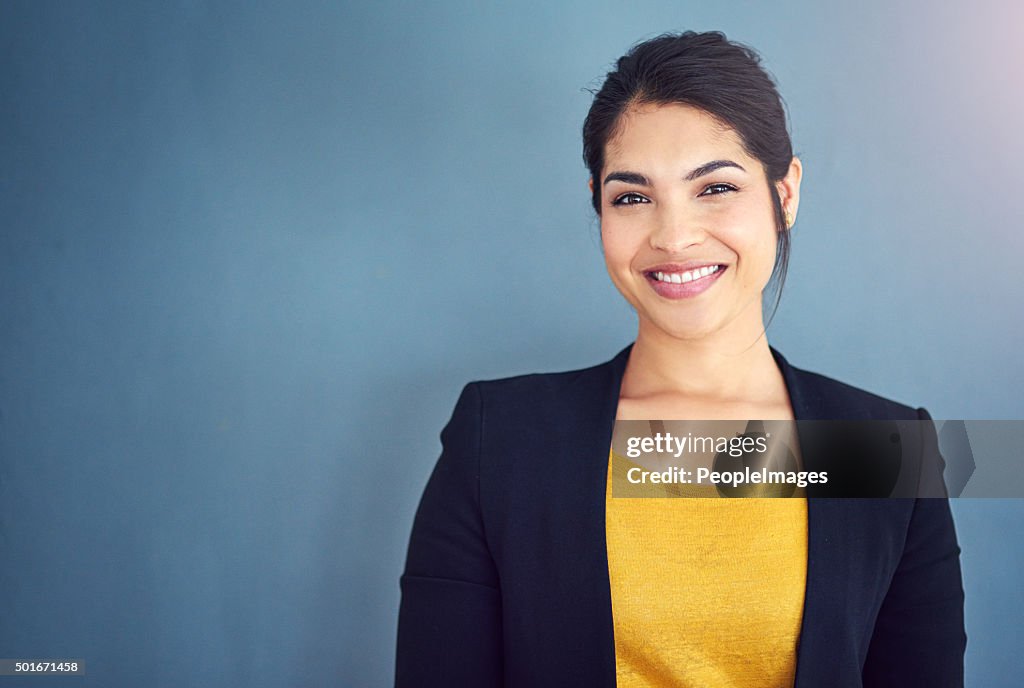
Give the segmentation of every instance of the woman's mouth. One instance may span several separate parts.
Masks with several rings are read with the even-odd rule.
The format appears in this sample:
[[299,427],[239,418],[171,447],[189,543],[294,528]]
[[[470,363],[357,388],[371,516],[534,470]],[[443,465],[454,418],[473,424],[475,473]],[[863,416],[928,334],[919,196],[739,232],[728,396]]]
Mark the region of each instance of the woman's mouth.
[[644,272],[645,276],[652,287],[660,296],[671,299],[691,298],[707,290],[727,269],[727,265],[717,264],[711,264],[683,271],[667,271],[659,270]]

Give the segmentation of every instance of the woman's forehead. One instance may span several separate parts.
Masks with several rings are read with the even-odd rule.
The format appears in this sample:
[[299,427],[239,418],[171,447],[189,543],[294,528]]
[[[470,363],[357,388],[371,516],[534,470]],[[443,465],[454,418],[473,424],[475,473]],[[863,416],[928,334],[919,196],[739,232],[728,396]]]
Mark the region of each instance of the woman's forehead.
[[676,161],[681,165],[702,163],[708,159],[725,157],[750,161],[737,132],[709,113],[692,105],[674,104],[647,104],[632,106],[623,113],[605,147],[605,166],[612,164],[634,164]]

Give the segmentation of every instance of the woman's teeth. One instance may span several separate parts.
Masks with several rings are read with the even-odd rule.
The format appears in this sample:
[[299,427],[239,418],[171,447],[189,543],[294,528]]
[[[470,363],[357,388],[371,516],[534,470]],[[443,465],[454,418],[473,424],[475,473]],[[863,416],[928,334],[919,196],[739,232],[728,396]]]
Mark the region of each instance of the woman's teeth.
[[686,283],[700,278],[705,277],[718,271],[721,266],[716,265],[704,267],[680,273],[653,272],[652,276],[659,281],[678,284]]

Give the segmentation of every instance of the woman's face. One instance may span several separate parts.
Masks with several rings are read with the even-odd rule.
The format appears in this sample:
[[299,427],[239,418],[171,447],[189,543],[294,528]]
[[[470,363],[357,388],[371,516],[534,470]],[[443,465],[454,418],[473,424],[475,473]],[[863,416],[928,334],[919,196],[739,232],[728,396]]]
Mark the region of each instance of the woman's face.
[[[769,185],[760,162],[746,154],[737,134],[700,109],[680,104],[639,106],[624,113],[616,135],[607,142],[601,179],[591,181],[602,184],[601,235],[607,268],[614,284],[639,313],[641,334],[665,334],[678,339],[697,340],[720,334],[751,342],[763,331],[761,295],[772,273],[776,252],[776,229]],[[779,188],[784,208],[795,214],[800,172],[799,160]]]

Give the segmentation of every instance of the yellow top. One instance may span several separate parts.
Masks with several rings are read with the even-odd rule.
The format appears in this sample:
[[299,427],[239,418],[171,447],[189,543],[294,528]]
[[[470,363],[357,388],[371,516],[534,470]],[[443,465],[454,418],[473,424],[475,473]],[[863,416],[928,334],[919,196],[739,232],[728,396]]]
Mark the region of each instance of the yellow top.
[[[806,498],[612,498],[613,477],[621,481],[632,462],[610,452],[606,500],[606,532],[613,613],[617,684],[620,688],[681,687],[773,688],[793,685],[806,579],[807,519]],[[680,491],[664,485],[665,495]]]

